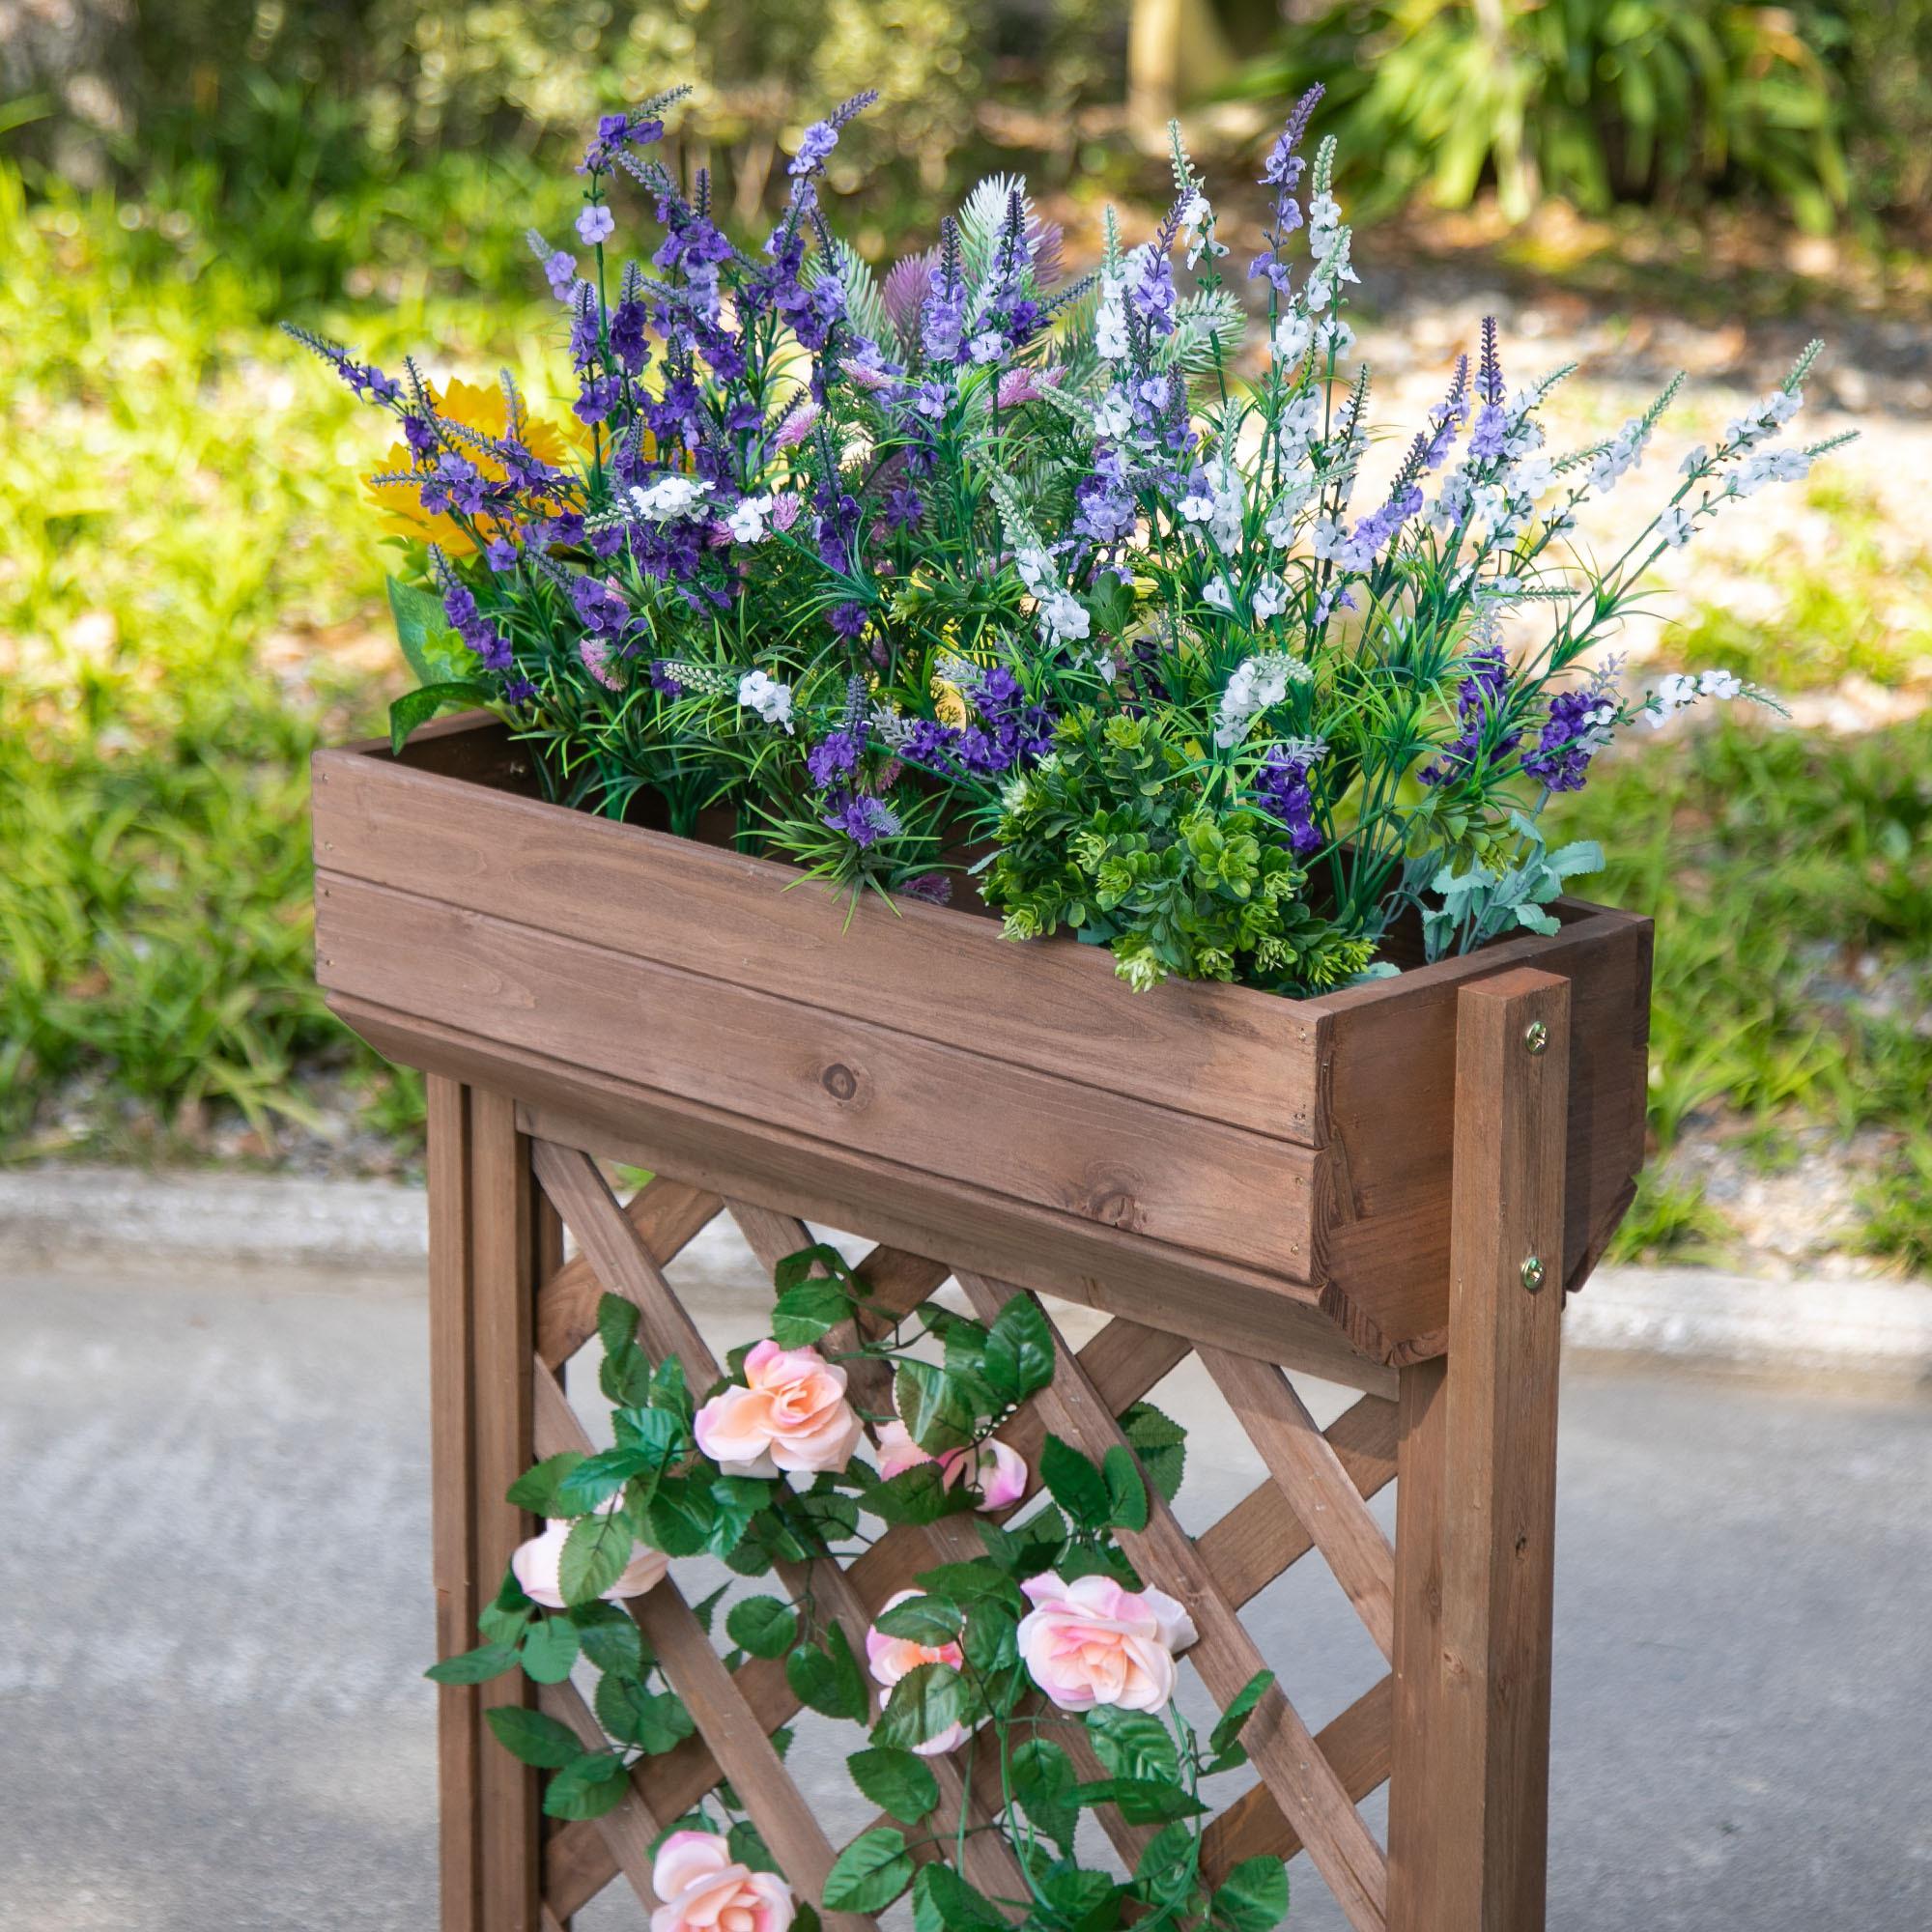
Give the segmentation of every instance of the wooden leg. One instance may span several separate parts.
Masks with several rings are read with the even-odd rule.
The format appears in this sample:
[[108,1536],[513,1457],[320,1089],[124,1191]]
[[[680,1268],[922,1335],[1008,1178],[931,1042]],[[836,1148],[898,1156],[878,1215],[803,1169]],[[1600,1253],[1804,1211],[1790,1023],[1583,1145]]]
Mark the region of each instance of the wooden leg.
[[[473,1242],[470,1205],[469,1090],[455,1081],[433,1075],[428,1080],[428,1163],[430,1236],[430,1386],[432,1447],[432,1548],[439,1658],[459,1654],[476,1643],[477,1579],[473,1478],[472,1319]],[[479,1888],[477,1795],[480,1708],[475,1687],[443,1686],[438,1690],[440,1932],[478,1932]]]
[[1525,969],[1475,983],[1459,996],[1450,1325],[1446,1358],[1402,1372],[1399,1461],[1395,1750],[1390,1798],[1390,1932],[1542,1932],[1545,1918],[1557,1379],[1562,1294],[1563,1172],[1568,1087],[1568,981]]
[[[493,1594],[516,1547],[535,1526],[527,1515],[503,1501],[505,1491],[532,1461],[532,1378],[535,1290],[545,1225],[537,1206],[527,1140],[517,1131],[512,1101],[482,1090],[470,1091],[474,1282],[475,1466],[479,1591]],[[479,1932],[539,1932],[541,1854],[538,1775],[485,1737],[479,1758],[480,1891]],[[484,1711],[505,1702],[533,1703],[532,1686],[514,1672],[480,1687]]]

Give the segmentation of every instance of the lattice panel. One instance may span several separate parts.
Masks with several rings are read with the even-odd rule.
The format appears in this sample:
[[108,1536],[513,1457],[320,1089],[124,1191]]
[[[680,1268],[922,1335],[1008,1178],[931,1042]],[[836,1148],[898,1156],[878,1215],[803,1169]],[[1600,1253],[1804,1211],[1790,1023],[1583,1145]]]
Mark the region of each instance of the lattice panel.
[[[1319,1429],[1279,1366],[1202,1346],[1200,1358],[1268,1467],[1269,1478],[1203,1535],[1190,1538],[1150,1483],[1150,1523],[1120,1538],[1141,1573],[1185,1603],[1200,1634],[1185,1659],[1222,1706],[1264,1664],[1241,1622],[1241,1608],[1293,1564],[1319,1549],[1385,1659],[1394,1657],[1395,1550],[1366,1504],[1396,1473],[1397,1404],[1365,1394],[1325,1431]],[[542,1924],[559,1926],[608,1885],[622,1881],[650,1908],[650,1843],[663,1828],[726,1777],[799,1892],[816,1897],[837,1852],[769,1741],[800,1709],[780,1662],[753,1660],[729,1675],[671,1578],[629,1604],[698,1734],[635,1768],[627,1800],[604,1818],[556,1827],[543,1846]],[[639,1342],[654,1357],[677,1356],[696,1390],[716,1381],[720,1368],[664,1273],[677,1255],[717,1213],[729,1212],[766,1270],[814,1238],[797,1219],[661,1177],[621,1206],[588,1153],[547,1141],[525,1142],[543,1198],[574,1237],[578,1252],[535,1287],[529,1421],[534,1457],[593,1446],[565,1398],[558,1371],[594,1332],[597,1301],[609,1290],[638,1306]],[[1211,1882],[1244,1857],[1306,1851],[1354,1926],[1372,1932],[1387,1925],[1387,1859],[1356,1806],[1390,1775],[1393,1679],[1385,1676],[1316,1735],[1278,1688],[1270,1690],[1242,1734],[1261,1781],[1207,1828],[1203,1861]],[[1056,1378],[1002,1432],[1034,1469],[1047,1430],[1098,1460],[1124,1437],[1116,1419],[1193,1352],[1188,1340],[1117,1317],[1075,1353],[1056,1332]],[[847,1567],[823,1562],[780,1573],[794,1593],[810,1583],[861,1655],[870,1618],[922,1569],[980,1553],[970,1520],[954,1517],[924,1527],[895,1526]],[[952,1277],[983,1321],[1020,1289],[882,1245],[857,1264],[882,1310],[902,1317]],[[966,1839],[965,1875],[992,1896],[1025,1891],[1010,1851],[995,1833]],[[580,1692],[565,1684],[541,1689],[540,1705],[595,1746],[603,1738]],[[969,1802],[977,1824],[994,1813],[968,1792],[957,1761],[930,1760],[941,1784],[940,1830]],[[853,1397],[872,1412],[890,1410],[889,1374],[881,1363],[854,1363]],[[1129,1865],[1150,1834],[1103,1805],[1096,1814]],[[1102,1775],[1076,1727],[1067,1736],[1082,1776]],[[864,1932],[869,1918],[829,1914],[835,1932]]]

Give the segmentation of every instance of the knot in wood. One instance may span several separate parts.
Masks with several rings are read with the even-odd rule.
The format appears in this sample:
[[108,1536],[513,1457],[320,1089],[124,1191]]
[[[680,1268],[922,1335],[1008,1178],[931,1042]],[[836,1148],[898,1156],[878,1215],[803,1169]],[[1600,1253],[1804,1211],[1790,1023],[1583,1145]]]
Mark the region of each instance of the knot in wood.
[[820,1077],[820,1084],[837,1101],[849,1102],[857,1096],[861,1085],[859,1075],[842,1063],[834,1063],[825,1068]]

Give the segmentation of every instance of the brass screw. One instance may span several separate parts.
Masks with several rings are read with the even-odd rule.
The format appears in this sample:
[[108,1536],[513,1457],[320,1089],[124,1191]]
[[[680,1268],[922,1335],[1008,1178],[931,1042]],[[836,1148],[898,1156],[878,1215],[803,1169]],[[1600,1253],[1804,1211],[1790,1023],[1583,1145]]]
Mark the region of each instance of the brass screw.
[[1532,1293],[1538,1293],[1544,1284],[1546,1276],[1545,1265],[1539,1257],[1531,1256],[1522,1262],[1520,1272],[1523,1286]]
[[1545,1022],[1537,1020],[1528,1024],[1523,1036],[1523,1042],[1527,1051],[1532,1055],[1540,1055],[1546,1050],[1548,1040],[1548,1029]]

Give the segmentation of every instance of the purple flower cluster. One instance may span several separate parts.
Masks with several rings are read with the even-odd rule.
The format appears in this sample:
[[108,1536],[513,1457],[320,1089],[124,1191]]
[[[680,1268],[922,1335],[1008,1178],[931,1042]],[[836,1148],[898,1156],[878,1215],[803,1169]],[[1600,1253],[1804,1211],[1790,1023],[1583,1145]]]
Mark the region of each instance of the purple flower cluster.
[[1303,212],[1295,196],[1307,162],[1297,151],[1315,108],[1325,89],[1319,83],[1307,90],[1295,104],[1264,166],[1261,184],[1274,190],[1269,222],[1265,232],[1269,247],[1250,263],[1249,277],[1265,276],[1277,294],[1288,295],[1291,288],[1290,272],[1283,256],[1289,236],[1303,225]]
[[[1449,782],[1462,776],[1485,749],[1484,739],[1507,693],[1508,664],[1500,644],[1488,644],[1473,650],[1465,661],[1468,670],[1458,686],[1457,705],[1460,729],[1457,737],[1444,747],[1439,760],[1419,775],[1423,783],[1434,785]],[[1506,732],[1487,749],[1492,759],[1507,755],[1520,740],[1520,731]]]
[[980,779],[995,778],[1037,762],[1050,750],[1057,720],[1046,706],[1027,701],[1022,686],[1003,665],[980,673],[963,693],[980,720],[977,724],[954,726],[924,719],[914,724],[902,751],[907,761],[943,775],[966,775]]
[[1254,795],[1264,810],[1288,830],[1291,849],[1296,858],[1308,857],[1324,842],[1324,835],[1315,821],[1316,806],[1312,781],[1313,758],[1306,753],[1293,752],[1278,746],[1269,750],[1254,783]]
[[447,620],[460,634],[468,647],[478,656],[485,668],[499,672],[511,670],[513,662],[509,640],[480,611],[475,595],[467,585],[452,582],[445,590],[443,605]]
[[1504,453],[1509,421],[1503,404],[1505,389],[1500,364],[1496,321],[1493,317],[1485,317],[1481,328],[1481,351],[1475,390],[1482,407],[1478,410],[1470,442],[1470,455],[1487,460],[1499,459]]
[[842,791],[834,794],[820,821],[829,828],[843,833],[858,848],[869,848],[880,839],[896,834],[902,828],[898,816],[881,800],[867,793]]
[[1593,688],[1555,695],[1549,701],[1547,718],[1536,747],[1522,755],[1523,772],[1554,792],[1580,791],[1586,781],[1589,762],[1606,740],[1605,700],[1600,692]]
[[602,116],[596,134],[587,147],[578,172],[595,175],[610,171],[629,147],[652,145],[662,139],[665,129],[660,110],[689,90],[680,89],[653,98],[638,109]]

